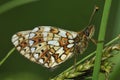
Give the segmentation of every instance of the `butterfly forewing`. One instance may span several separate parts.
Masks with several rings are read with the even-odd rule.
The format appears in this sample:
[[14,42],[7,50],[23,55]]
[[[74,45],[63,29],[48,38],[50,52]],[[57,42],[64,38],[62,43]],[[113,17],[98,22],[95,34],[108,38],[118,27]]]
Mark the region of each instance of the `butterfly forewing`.
[[77,32],[76,32],[65,30],[62,29],[49,26],[40,26],[33,29],[34,30],[26,31],[22,31],[14,35],[13,34],[12,41],[13,43],[19,52],[30,60],[39,64],[41,64],[48,68],[51,68],[62,63],[72,56],[74,51],[75,46],[75,42],[74,40],[77,36],[78,35]]

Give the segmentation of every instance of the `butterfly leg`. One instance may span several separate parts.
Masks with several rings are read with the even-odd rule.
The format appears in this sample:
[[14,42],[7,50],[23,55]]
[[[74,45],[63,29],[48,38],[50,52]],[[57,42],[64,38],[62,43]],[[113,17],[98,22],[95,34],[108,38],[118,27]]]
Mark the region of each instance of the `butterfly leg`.
[[104,42],[103,40],[99,41],[96,40],[92,38],[90,39],[96,46],[98,42],[99,43]]
[[76,49],[75,47],[74,54],[75,54],[74,57],[74,64],[73,67],[75,71],[76,69],[76,65],[78,53],[76,53]]

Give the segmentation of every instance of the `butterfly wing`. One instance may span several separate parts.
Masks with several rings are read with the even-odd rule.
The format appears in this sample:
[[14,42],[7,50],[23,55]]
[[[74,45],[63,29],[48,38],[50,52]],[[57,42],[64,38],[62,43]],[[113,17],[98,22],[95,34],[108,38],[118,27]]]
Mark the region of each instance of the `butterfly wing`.
[[30,49],[28,46],[28,41],[29,33],[32,31],[30,30],[26,31],[23,31],[19,32],[12,36],[12,42],[18,51],[23,55],[27,57],[31,57],[25,54],[28,54]]
[[[24,40],[18,43],[18,44],[16,47],[15,43],[16,42],[13,42],[17,49],[18,47],[19,47],[18,45],[20,45],[24,42],[26,42],[26,47],[24,44],[24,46],[20,46],[21,47],[22,47],[20,51],[18,48],[17,50],[26,57],[32,61],[37,63],[40,64],[41,64],[48,68],[51,68],[62,63],[72,56],[73,55],[74,43],[74,39],[76,38],[77,34],[76,32],[69,31],[58,28],[53,27],[49,26],[39,26],[41,27],[37,27],[30,31],[26,32],[26,34],[22,32],[21,32],[24,38]],[[20,37],[17,40],[19,41]],[[25,37],[26,35],[29,37]],[[25,50],[24,52],[22,51]],[[26,55],[28,56],[25,56]]]

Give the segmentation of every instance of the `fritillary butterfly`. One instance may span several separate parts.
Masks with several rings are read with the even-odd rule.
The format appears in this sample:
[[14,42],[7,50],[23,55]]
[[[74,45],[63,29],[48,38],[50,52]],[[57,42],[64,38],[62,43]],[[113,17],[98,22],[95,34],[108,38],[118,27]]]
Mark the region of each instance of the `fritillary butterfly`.
[[62,29],[56,27],[48,26],[38,26],[40,27],[35,27],[33,30],[23,31],[17,33],[13,35],[12,40],[12,42],[18,51],[27,58],[31,61],[42,65],[48,68],[52,68],[64,62],[69,58],[71,57],[76,53],[83,53],[86,48],[87,48],[88,44],[88,42],[92,37],[94,33],[94,26],[90,26],[86,28],[79,32],[70,31]]

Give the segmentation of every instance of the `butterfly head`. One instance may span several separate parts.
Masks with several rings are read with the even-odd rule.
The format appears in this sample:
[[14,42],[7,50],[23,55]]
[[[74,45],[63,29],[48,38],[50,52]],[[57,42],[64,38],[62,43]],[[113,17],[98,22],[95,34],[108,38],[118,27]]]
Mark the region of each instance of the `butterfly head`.
[[86,39],[91,39],[94,34],[95,30],[95,29],[94,25],[90,25],[92,26],[87,27],[83,30],[83,34],[88,38]]

